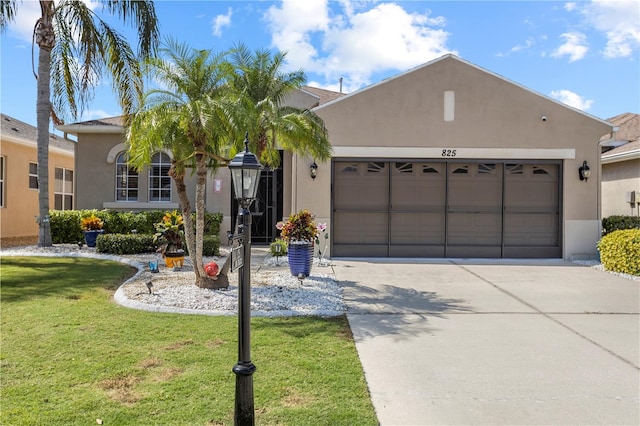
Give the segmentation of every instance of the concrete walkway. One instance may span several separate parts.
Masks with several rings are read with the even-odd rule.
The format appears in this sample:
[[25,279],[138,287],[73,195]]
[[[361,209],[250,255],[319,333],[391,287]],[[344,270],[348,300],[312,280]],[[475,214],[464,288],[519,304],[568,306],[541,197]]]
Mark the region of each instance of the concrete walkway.
[[336,277],[345,290],[349,320],[379,421],[383,425],[635,425],[640,424],[640,283],[590,268],[562,261],[388,260],[334,260]]

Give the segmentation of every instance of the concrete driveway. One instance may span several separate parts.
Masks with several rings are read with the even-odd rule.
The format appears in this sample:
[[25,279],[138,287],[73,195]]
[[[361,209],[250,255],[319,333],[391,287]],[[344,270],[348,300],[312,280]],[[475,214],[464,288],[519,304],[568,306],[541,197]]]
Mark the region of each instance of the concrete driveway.
[[558,260],[524,261],[362,259],[333,260],[336,277],[344,287],[349,320],[380,425],[561,425],[640,425],[640,283],[590,268]]

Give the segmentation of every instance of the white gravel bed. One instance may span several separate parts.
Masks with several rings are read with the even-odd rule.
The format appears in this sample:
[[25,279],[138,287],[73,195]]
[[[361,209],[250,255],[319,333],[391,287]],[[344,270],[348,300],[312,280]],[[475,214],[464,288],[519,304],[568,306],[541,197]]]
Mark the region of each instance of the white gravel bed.
[[[117,256],[100,254],[86,247],[80,249],[75,245],[58,245],[48,248],[30,246],[0,251],[2,256],[36,255],[45,256],[91,257],[119,261],[138,267],[138,273],[118,288],[114,297],[117,303],[127,307],[157,312],[170,312],[209,315],[236,315],[238,308],[238,295],[237,272],[229,272],[229,287],[221,290],[205,289],[198,288],[195,284],[195,277],[190,259],[186,256],[184,267],[178,270],[165,267],[160,257],[156,254]],[[338,316],[346,312],[341,288],[334,279],[332,267],[313,267],[311,276],[301,282],[295,277],[291,276],[285,258],[275,259],[267,256],[262,265],[254,266],[251,278],[251,316],[299,316],[303,315],[324,316]],[[152,260],[159,260],[160,271],[156,274],[148,271],[148,262]],[[214,260],[222,267],[225,258],[205,258],[205,263]],[[147,282],[152,283],[150,292]]]

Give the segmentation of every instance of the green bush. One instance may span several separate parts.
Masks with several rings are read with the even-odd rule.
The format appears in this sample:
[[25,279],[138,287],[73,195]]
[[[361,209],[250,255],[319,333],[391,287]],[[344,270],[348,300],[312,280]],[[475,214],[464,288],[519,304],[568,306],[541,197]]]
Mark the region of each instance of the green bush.
[[606,270],[625,273],[635,275],[640,275],[640,229],[628,229],[622,230],[614,231],[604,236],[598,243],[598,249],[600,252],[601,261]]
[[153,235],[149,234],[102,234],[98,236],[96,243],[96,251],[103,253],[122,255],[154,252],[157,248],[153,241]]
[[610,216],[602,219],[602,227],[603,235],[613,232],[617,230],[640,228],[640,217],[636,216],[630,216],[616,215],[614,216]]
[[[94,214],[103,221],[105,234],[129,234],[134,230],[139,234],[155,234],[155,224],[161,221],[166,211],[162,210],[157,210],[138,212],[128,212],[108,210],[94,210],[74,210],[60,211],[50,210],[52,243],[57,244],[74,244],[84,240],[84,235],[80,226],[81,218]],[[218,236],[223,217],[222,213],[213,213],[205,212],[205,223],[204,236]],[[195,212],[193,216],[195,225]]]
[[[273,256],[283,256],[287,254],[288,250],[288,246],[287,242],[283,240],[278,238],[271,243],[269,248],[270,250],[270,254]],[[278,250],[279,247],[279,252]]]
[[205,235],[203,239],[203,256],[218,256],[219,254],[220,243],[220,239],[218,235]]
[[53,244],[74,244],[80,242],[84,242],[84,235],[80,226],[81,220],[81,211],[61,211],[53,210],[49,212],[51,235]]

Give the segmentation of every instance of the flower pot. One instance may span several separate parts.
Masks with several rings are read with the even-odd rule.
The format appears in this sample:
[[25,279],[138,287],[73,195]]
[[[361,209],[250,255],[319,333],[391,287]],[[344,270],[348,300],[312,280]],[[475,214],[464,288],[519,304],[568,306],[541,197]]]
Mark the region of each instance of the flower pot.
[[185,252],[182,250],[171,252],[164,252],[165,263],[168,268],[182,268],[184,263]]
[[96,247],[96,242],[98,234],[103,234],[104,230],[86,230],[88,231],[84,231],[84,236],[86,245],[89,247]]
[[289,243],[288,250],[288,262],[291,275],[300,278],[305,278],[310,275],[313,259],[314,248],[313,243],[305,242],[292,242]]

